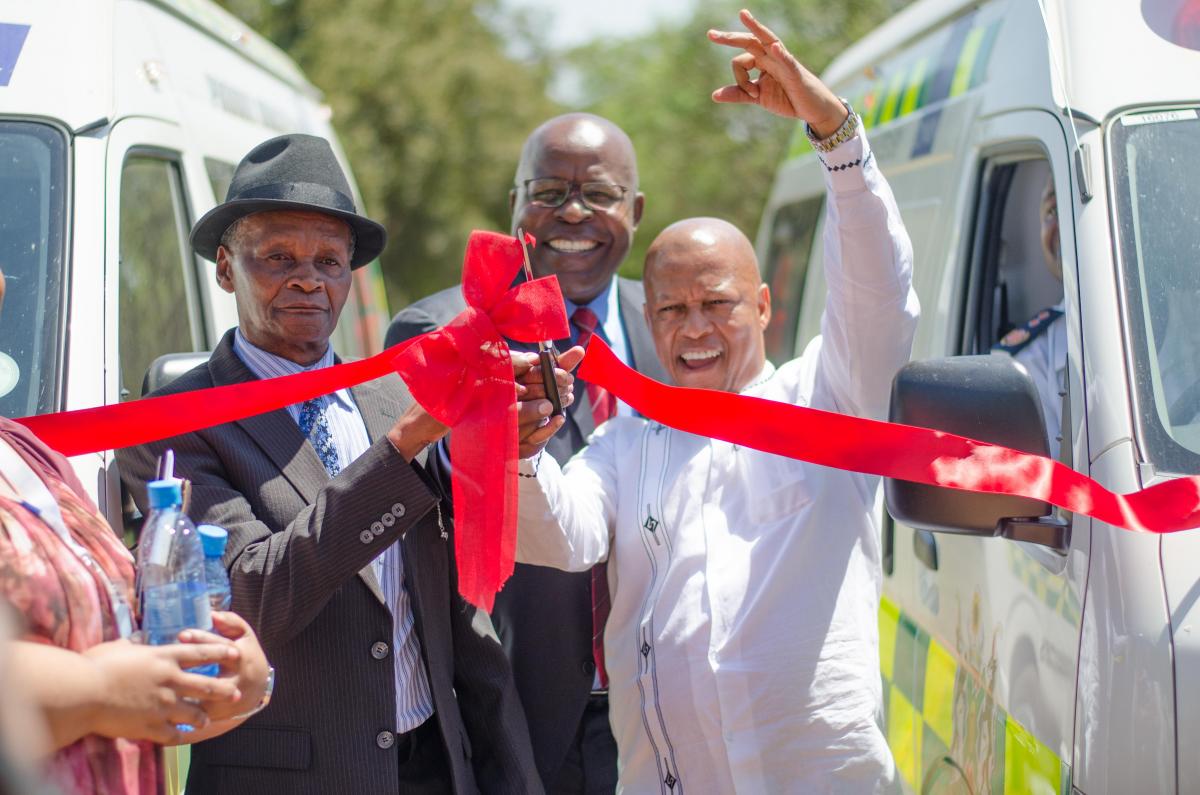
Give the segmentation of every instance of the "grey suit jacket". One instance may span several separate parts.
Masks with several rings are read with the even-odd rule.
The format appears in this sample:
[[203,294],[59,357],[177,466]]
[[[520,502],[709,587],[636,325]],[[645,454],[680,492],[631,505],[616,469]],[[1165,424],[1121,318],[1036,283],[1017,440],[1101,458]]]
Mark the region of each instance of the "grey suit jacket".
[[[497,597],[492,617],[513,667],[517,687],[528,722],[537,767],[544,783],[550,789],[578,728],[594,681],[595,669],[592,653],[591,573],[569,573],[545,567],[517,564],[514,574]],[[654,379],[666,380],[643,315],[644,294],[641,282],[622,278],[617,280],[620,316],[636,369]],[[389,346],[443,325],[466,307],[459,288],[455,287],[430,296],[400,311],[393,320],[385,339]],[[575,404],[567,409],[567,422],[545,448],[562,465],[583,446],[595,427],[583,382],[576,381]],[[565,350],[570,340],[556,342],[558,349]],[[511,340],[513,349],[529,348]]]
[[[369,563],[390,544],[400,540],[415,622],[456,793],[524,793],[540,791],[526,729],[509,668],[486,615],[467,606],[457,594],[451,525],[440,517],[440,486],[417,464],[408,464],[384,436],[410,399],[402,382],[394,375],[351,389],[372,441],[371,447],[335,478],[330,479],[315,452],[284,409],[117,453],[123,479],[145,511],[145,481],[153,477],[155,458],[168,446],[176,452],[176,473],[192,481],[190,517],[229,529],[225,562],[230,568],[234,610],[251,622],[278,676],[271,706],[234,731],[194,747],[188,781],[188,795],[263,795],[267,793],[399,793],[398,752],[379,733],[395,730],[395,688],[392,653],[376,660],[373,645],[392,642],[392,615]],[[231,329],[208,360],[160,391],[166,394],[255,379],[233,351]]]

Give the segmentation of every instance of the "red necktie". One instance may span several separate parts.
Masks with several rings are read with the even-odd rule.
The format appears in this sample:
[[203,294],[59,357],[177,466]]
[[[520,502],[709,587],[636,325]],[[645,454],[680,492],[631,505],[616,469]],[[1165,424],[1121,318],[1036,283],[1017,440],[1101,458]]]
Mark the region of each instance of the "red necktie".
[[[586,389],[594,421],[596,427],[616,415],[616,398],[604,388],[592,383],[585,383]],[[598,327],[598,317],[592,310],[586,307],[578,307],[571,316],[571,322],[579,331],[575,344],[586,347]]]
[[[592,604],[592,649],[601,688],[608,688],[608,676],[606,670],[603,641],[604,629],[611,607],[605,563],[600,563],[591,570]],[[595,426],[599,425],[616,415],[616,399],[609,391],[593,383],[585,383]],[[588,307],[578,307],[572,315],[571,320],[579,332],[575,343],[586,347],[598,327],[598,316]]]

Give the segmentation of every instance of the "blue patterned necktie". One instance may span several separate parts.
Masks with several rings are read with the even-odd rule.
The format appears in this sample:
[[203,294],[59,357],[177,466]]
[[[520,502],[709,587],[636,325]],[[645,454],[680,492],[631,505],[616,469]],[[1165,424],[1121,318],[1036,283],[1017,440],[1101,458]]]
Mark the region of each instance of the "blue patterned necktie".
[[332,435],[321,398],[315,398],[303,403],[299,418],[299,426],[302,433],[307,437],[328,473],[332,477],[336,477],[341,470],[338,454],[333,443]]

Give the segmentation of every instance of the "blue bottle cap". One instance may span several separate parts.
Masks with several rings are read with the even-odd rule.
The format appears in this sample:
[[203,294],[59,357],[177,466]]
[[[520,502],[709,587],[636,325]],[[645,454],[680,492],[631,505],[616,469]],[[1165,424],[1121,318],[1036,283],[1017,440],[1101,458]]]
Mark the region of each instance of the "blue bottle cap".
[[200,537],[205,557],[210,558],[220,558],[224,552],[228,537],[228,531],[218,526],[207,524],[198,525],[197,531]]
[[163,479],[149,482],[147,487],[149,504],[152,509],[159,509],[182,504],[181,481],[177,479]]

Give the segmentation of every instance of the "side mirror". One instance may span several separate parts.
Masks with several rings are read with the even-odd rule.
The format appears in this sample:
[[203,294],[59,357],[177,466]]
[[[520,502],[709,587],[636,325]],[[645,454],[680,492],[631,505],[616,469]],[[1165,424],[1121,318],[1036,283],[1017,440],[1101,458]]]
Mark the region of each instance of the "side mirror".
[[[890,407],[890,421],[940,430],[1046,457],[1050,448],[1037,389],[1024,369],[1007,356],[983,355],[954,357],[911,363],[900,370],[893,383]],[[975,493],[886,478],[885,493],[888,512],[899,522],[928,531],[983,536],[1002,536],[1065,550],[1068,543],[1068,525],[1052,516],[1052,506],[1043,501],[1004,495]]]

